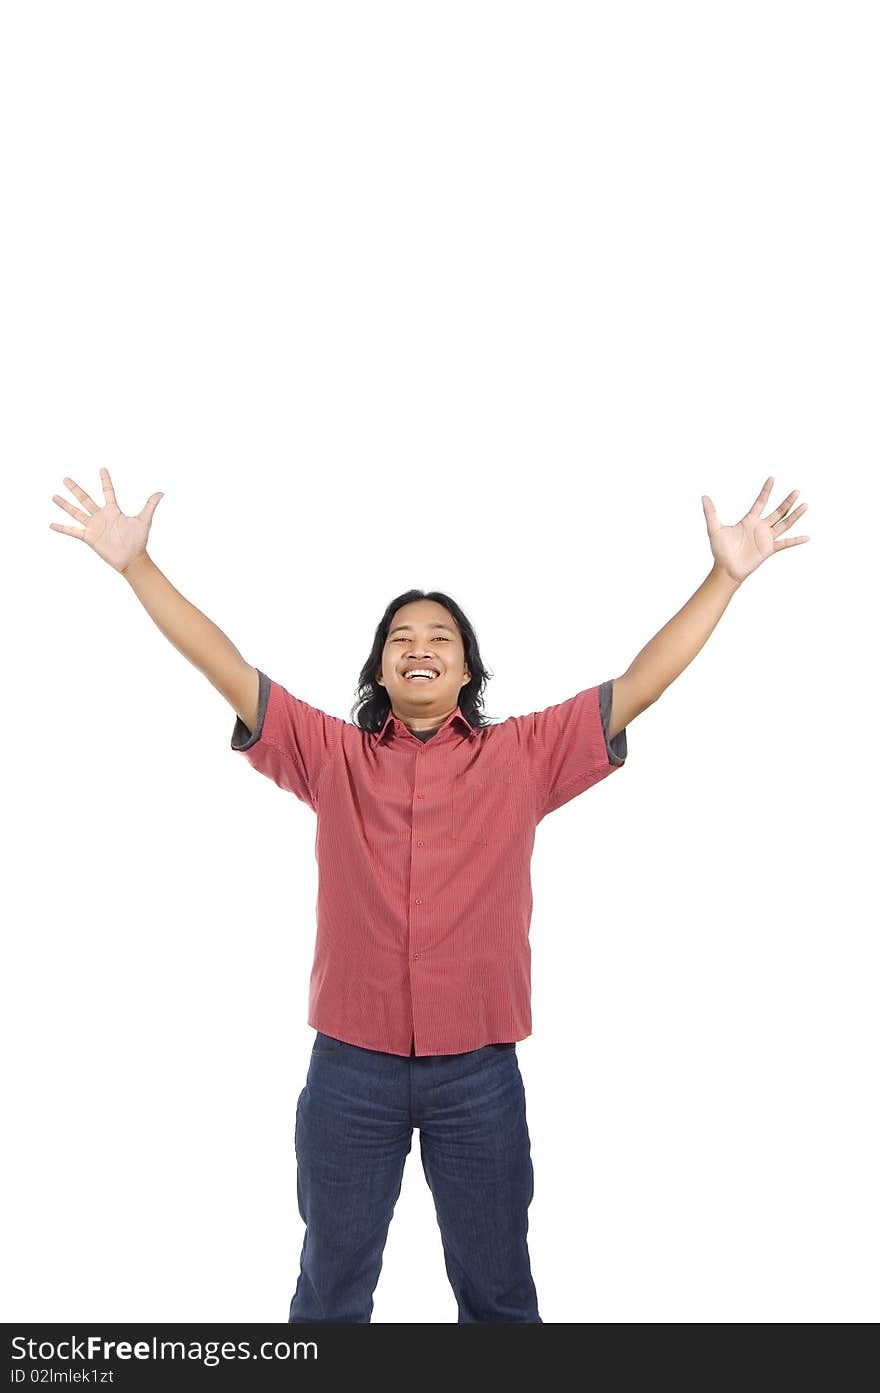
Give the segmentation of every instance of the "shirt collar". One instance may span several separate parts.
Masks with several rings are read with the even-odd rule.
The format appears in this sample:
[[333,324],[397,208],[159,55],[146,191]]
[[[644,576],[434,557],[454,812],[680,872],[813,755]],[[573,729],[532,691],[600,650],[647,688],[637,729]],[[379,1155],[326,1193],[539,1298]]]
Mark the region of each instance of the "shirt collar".
[[[459,705],[438,730],[454,722],[458,722],[468,735],[476,734],[476,728],[468,721]],[[393,709],[389,707],[388,713],[382,727],[375,735],[375,744],[380,743],[392,727],[399,723],[394,715]]]

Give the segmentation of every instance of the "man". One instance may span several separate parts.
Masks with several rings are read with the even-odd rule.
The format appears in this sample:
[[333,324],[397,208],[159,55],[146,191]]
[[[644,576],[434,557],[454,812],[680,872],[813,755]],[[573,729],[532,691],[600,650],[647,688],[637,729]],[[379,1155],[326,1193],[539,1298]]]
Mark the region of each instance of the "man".
[[478,709],[485,675],[472,626],[450,596],[413,592],[392,602],[379,624],[362,678],[359,723],[355,726],[308,705],[246,663],[225,635],[171,586],[146,553],[147,535],[160,495],[153,495],[135,519],[121,515],[105,469],[103,509],[68,478],[86,513],[54,497],[86,530],[50,525],[85,541],[126,578],[160,629],[209,679],[237,711],[232,743],[255,768],[310,805],[318,816],[318,932],[309,992],[309,1022],[317,1032],[296,1118],[298,1204],[306,1229],[289,1321],[369,1321],[387,1235],[415,1125],[420,1131],[422,1163],[434,1200],[459,1322],[541,1322],[527,1248],[527,1210],[534,1190],[524,1096],[514,1045],[531,1033],[528,931],[532,902],[528,870],[536,822],[622,765],[626,756],[626,726],[664,691],[702,647],[741,582],[771,554],[809,538],[779,539],[807,507],[787,515],[797,490],[765,520],[760,517],[774,481],[770,478],[739,525],[723,527],[708,497],[702,499],[715,564],[698,591],[638,655],[622,677],[588,688],[556,706],[489,727]]

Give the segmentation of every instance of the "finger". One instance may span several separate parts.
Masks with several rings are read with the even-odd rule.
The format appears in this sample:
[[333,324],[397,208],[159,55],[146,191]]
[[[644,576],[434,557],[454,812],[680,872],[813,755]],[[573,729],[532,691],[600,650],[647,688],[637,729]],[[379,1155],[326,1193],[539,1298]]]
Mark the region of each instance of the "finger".
[[62,480],[68,487],[83,504],[88,509],[93,512],[98,511],[98,506],[90,496],[75,483],[72,479],[66,477]]
[[806,535],[792,538],[778,540],[774,547],[774,552],[792,546],[809,541],[810,537]]
[[784,518],[780,521],[773,524],[773,529],[780,529],[777,535],[791,527],[796,520],[807,510],[808,505],[804,503],[797,508],[790,516]]
[[768,499],[771,492],[774,481],[773,475],[767,478],[763,487],[749,511],[750,514],[760,514]]
[[113,504],[117,506],[115,494],[108,470],[102,467],[100,471],[102,477],[102,481],[104,492],[105,502]]
[[702,495],[702,502],[707,525],[710,532],[714,530],[719,525],[717,512],[711,498],[707,495]]
[[75,529],[71,527],[55,523],[49,524],[51,530],[55,530],[65,534],[79,539],[84,541],[84,531]]
[[153,514],[158,503],[164,495],[160,492],[150,496],[138,516],[149,524],[152,520]]
[[771,525],[775,525],[779,520],[783,518],[799,493],[799,490],[795,489],[788,496],[779,506],[766,520]]
[[76,508],[67,501],[58,495],[53,495],[52,500],[77,520],[87,524],[89,520],[88,515]]

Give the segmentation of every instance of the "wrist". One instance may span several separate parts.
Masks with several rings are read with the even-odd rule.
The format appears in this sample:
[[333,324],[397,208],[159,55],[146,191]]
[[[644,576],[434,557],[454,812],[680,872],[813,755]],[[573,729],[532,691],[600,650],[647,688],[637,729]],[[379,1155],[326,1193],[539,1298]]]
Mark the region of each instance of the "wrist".
[[724,588],[732,594],[739,588],[742,582],[735,579],[716,562],[714,564],[709,576],[719,588]]
[[124,578],[130,582],[149,565],[153,564],[145,549],[135,557],[122,569],[120,573]]

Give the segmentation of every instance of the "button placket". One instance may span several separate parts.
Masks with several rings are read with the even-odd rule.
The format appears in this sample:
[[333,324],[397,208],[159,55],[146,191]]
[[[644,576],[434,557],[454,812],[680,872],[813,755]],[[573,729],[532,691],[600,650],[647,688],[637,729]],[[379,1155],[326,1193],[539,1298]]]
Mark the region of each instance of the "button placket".
[[[411,953],[411,961],[414,962],[419,960],[421,956],[420,952]],[[424,800],[425,796],[424,792],[420,791],[416,791],[415,796],[416,800]],[[421,897],[414,897],[414,905],[421,905],[422,901]],[[417,840],[417,846],[422,847],[424,843],[422,840]]]

